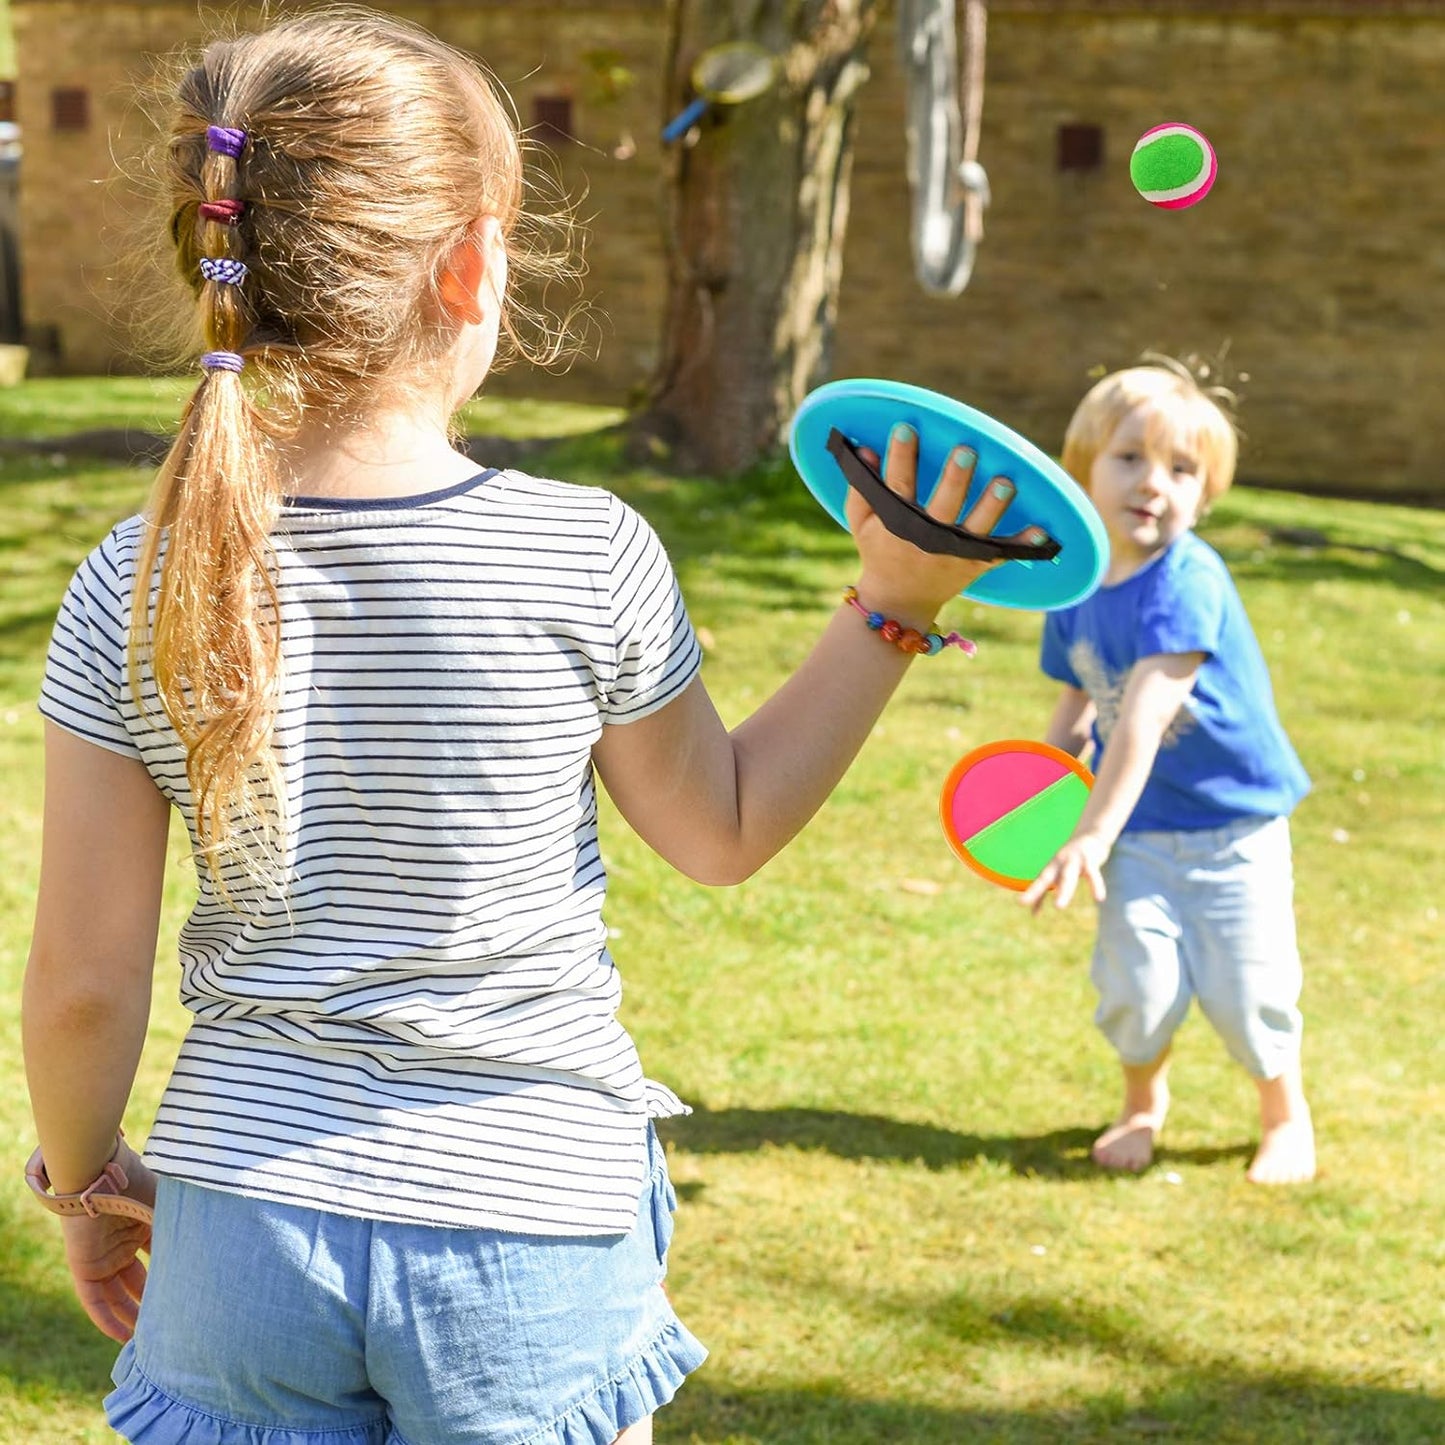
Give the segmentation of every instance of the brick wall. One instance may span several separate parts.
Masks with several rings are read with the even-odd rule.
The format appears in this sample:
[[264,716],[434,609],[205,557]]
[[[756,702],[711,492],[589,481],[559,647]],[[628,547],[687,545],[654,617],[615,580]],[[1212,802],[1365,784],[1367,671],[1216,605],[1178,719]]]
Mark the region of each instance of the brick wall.
[[[77,373],[132,369],[133,336],[130,330],[140,226],[147,222],[139,187],[126,179],[149,131],[138,102],[153,59],[203,35],[195,5],[159,0],[136,4],[99,4],[89,0],[19,0],[12,4],[19,57],[19,117],[25,138],[22,201],[26,314],[41,352],[50,344],[55,369]],[[530,125],[535,97],[570,97],[579,143],[558,147],[555,168],[572,193],[588,190],[578,213],[600,218],[588,231],[589,297],[605,312],[601,355],[561,380],[560,387],[573,397],[621,397],[650,367],[661,323],[661,243],[657,223],[657,146],[651,141],[661,103],[660,0],[561,0],[555,3],[480,0],[468,5],[391,4],[392,12],[428,25],[452,43],[480,54],[513,94],[523,125]],[[84,88],[89,94],[91,125],[81,132],[54,129],[51,96],[56,88]],[[609,98],[604,71],[613,61],[630,70],[632,82],[617,99]],[[520,369],[501,381],[516,390],[539,384]]]
[[[1243,477],[1265,482],[1445,498],[1436,460],[1445,449],[1445,104],[1445,0],[1224,0],[993,0],[981,153],[994,193],[974,278],[959,299],[926,296],[909,268],[901,84],[890,24],[880,26],[860,107],[853,202],[836,352],[837,375],[888,375],[955,392],[1053,449],[1092,366],[1126,364],[1147,346],[1212,353],[1228,342],[1230,365],[1245,374]],[[389,5],[486,57],[530,121],[536,96],[570,96],[580,144],[558,150],[565,182],[588,187],[590,289],[608,318],[600,357],[553,381],[515,370],[497,388],[621,401],[645,378],[657,347],[662,297],[658,210],[663,0],[476,0],[471,5]],[[128,99],[147,58],[196,32],[193,4],[12,0],[19,49],[19,115],[26,141],[22,199],[27,319],[57,337],[59,364],[72,371],[125,368],[124,330],[115,322],[117,259],[133,197],[105,181],[142,130]],[[1165,119],[1186,119],[1209,134],[1221,158],[1211,197],[1190,212],[1159,212],[1132,193],[1126,159],[1139,132]],[[1105,159],[1096,172],[1059,173],[1055,162],[1059,125],[1101,126]],[[88,132],[52,132],[49,94],[56,85],[89,89],[93,121]],[[630,89],[607,84],[614,63],[632,72]]]
[[[928,299],[898,265],[907,192],[900,173],[900,84],[889,46],[880,46],[865,96],[841,304],[839,373],[895,375],[955,392],[1054,449],[1091,365],[1129,363],[1145,346],[1213,352],[1228,340],[1230,362],[1244,373],[1242,476],[1266,481],[1445,496],[1445,138],[1445,7],[1428,16],[1288,15],[1095,15],[992,5],[981,155],[994,196],[973,280],[956,301]],[[1133,193],[1126,164],[1135,139],[1150,125],[1178,118],[1200,127],[1216,146],[1221,170],[1210,197],[1190,211],[1158,211]],[[1104,129],[1104,165],[1095,173],[1059,173],[1054,162],[1058,126],[1093,122]]]

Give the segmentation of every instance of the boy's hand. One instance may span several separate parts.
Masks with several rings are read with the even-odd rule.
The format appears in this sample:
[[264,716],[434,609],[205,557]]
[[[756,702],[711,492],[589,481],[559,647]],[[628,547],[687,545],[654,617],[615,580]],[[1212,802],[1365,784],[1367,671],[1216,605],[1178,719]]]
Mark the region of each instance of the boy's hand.
[[1020,903],[1031,908],[1035,916],[1041,910],[1047,891],[1056,887],[1055,908],[1066,908],[1073,897],[1081,876],[1087,879],[1095,901],[1102,902],[1107,894],[1102,875],[1102,869],[1112,847],[1096,834],[1082,833],[1074,836],[1059,850],[1029,887],[1020,896]]

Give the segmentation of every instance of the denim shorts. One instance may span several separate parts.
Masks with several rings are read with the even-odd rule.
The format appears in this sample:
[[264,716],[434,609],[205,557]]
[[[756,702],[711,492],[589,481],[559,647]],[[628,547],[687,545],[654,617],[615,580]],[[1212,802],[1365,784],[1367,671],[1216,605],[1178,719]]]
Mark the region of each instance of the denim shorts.
[[166,1178],[160,1180],[150,1269],[135,1336],[120,1352],[105,1409],[112,1428],[135,1445],[609,1445],[620,1432],[665,1404],[707,1353],[676,1317],[662,1287],[675,1200],[660,1143],[649,1125],[650,1174],[632,1234],[568,1238],[375,1221],[249,1198]]
[[1094,1020],[1127,1065],[1149,1064],[1164,1051],[1195,998],[1233,1057],[1257,1079],[1276,1078],[1298,1059],[1302,1029],[1300,1010],[1301,970],[1293,908],[1293,873],[1287,818],[1249,818],[1213,830],[1126,832],[1119,837],[1103,871],[1107,896],[1100,908],[1092,977],[1100,999]]

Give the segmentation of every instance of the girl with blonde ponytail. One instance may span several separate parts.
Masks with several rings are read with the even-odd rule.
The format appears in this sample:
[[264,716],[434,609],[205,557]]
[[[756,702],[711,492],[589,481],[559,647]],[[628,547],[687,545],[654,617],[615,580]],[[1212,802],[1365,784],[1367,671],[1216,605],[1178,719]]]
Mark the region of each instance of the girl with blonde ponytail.
[[281,651],[270,535],[280,503],[275,457],[260,416],[240,377],[254,329],[247,297],[248,279],[239,174],[245,131],[209,124],[202,158],[194,129],[182,130],[172,142],[172,174],[177,185],[201,191],[193,225],[179,209],[175,229],[180,269],[198,287],[201,330],[206,342],[202,381],[184,410],[176,439],[158,472],[140,539],[136,576],[153,576],[164,535],[166,542],[154,607],[132,609],[127,679],[138,702],[145,704],[140,660],[148,659],[155,692],[185,752],[187,780],[194,803],[197,852],[218,892],[229,900],[226,863],[234,861],[249,880],[269,890],[283,884],[281,860],[286,832],[285,789],[272,737],[280,686]]
[[[119,523],[77,570],[60,606],[39,702],[47,724],[42,872],[24,1002],[25,1059],[40,1146],[26,1171],[37,1200],[64,1218],[66,1253],[84,1308],[122,1346],[106,1415],[122,1438],[145,1445],[646,1445],[652,1416],[705,1356],[662,1290],[674,1197],[653,1120],[687,1110],[667,1086],[648,1079],[617,1013],[621,985],[607,947],[595,778],[657,853],[702,883],[738,883],[783,848],[841,779],[940,609],[987,564],[919,552],[850,500],[861,576],[794,677],[732,733],[723,727],[699,675],[700,651],[663,546],[640,515],[607,491],[481,466],[451,443],[451,419],[506,351],[547,362],[567,334],[518,302],[572,269],[524,209],[523,151],[505,98],[475,62],[410,24],[354,7],[330,7],[208,45],[176,80],[164,144],[175,265],[194,299],[200,378],[145,512]],[[179,937],[180,997],[193,1016],[141,1158],[118,1133],[147,1029],[170,810],[186,827],[200,887]],[[971,470],[959,453],[934,488],[928,511],[948,523],[962,512]],[[912,498],[918,443],[904,427],[889,446],[888,485]],[[988,532],[1008,503],[997,479],[963,521]],[[873,632],[857,608],[897,623]]]

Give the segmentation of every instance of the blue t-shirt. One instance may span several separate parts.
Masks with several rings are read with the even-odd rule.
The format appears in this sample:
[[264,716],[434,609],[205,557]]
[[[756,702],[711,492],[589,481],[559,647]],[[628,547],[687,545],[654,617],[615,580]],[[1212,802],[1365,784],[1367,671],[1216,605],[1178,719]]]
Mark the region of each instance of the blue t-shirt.
[[1088,693],[1095,705],[1094,739],[1096,768],[1116,722],[1131,668],[1139,659],[1158,654],[1205,653],[1192,692],[1165,731],[1150,777],[1124,831],[1215,828],[1250,816],[1287,816],[1309,789],[1310,781],[1278,718],[1267,668],[1233,580],[1218,553],[1190,532],[1124,582],[1100,588],[1085,601],[1045,617],[1040,666],[1047,676]]

